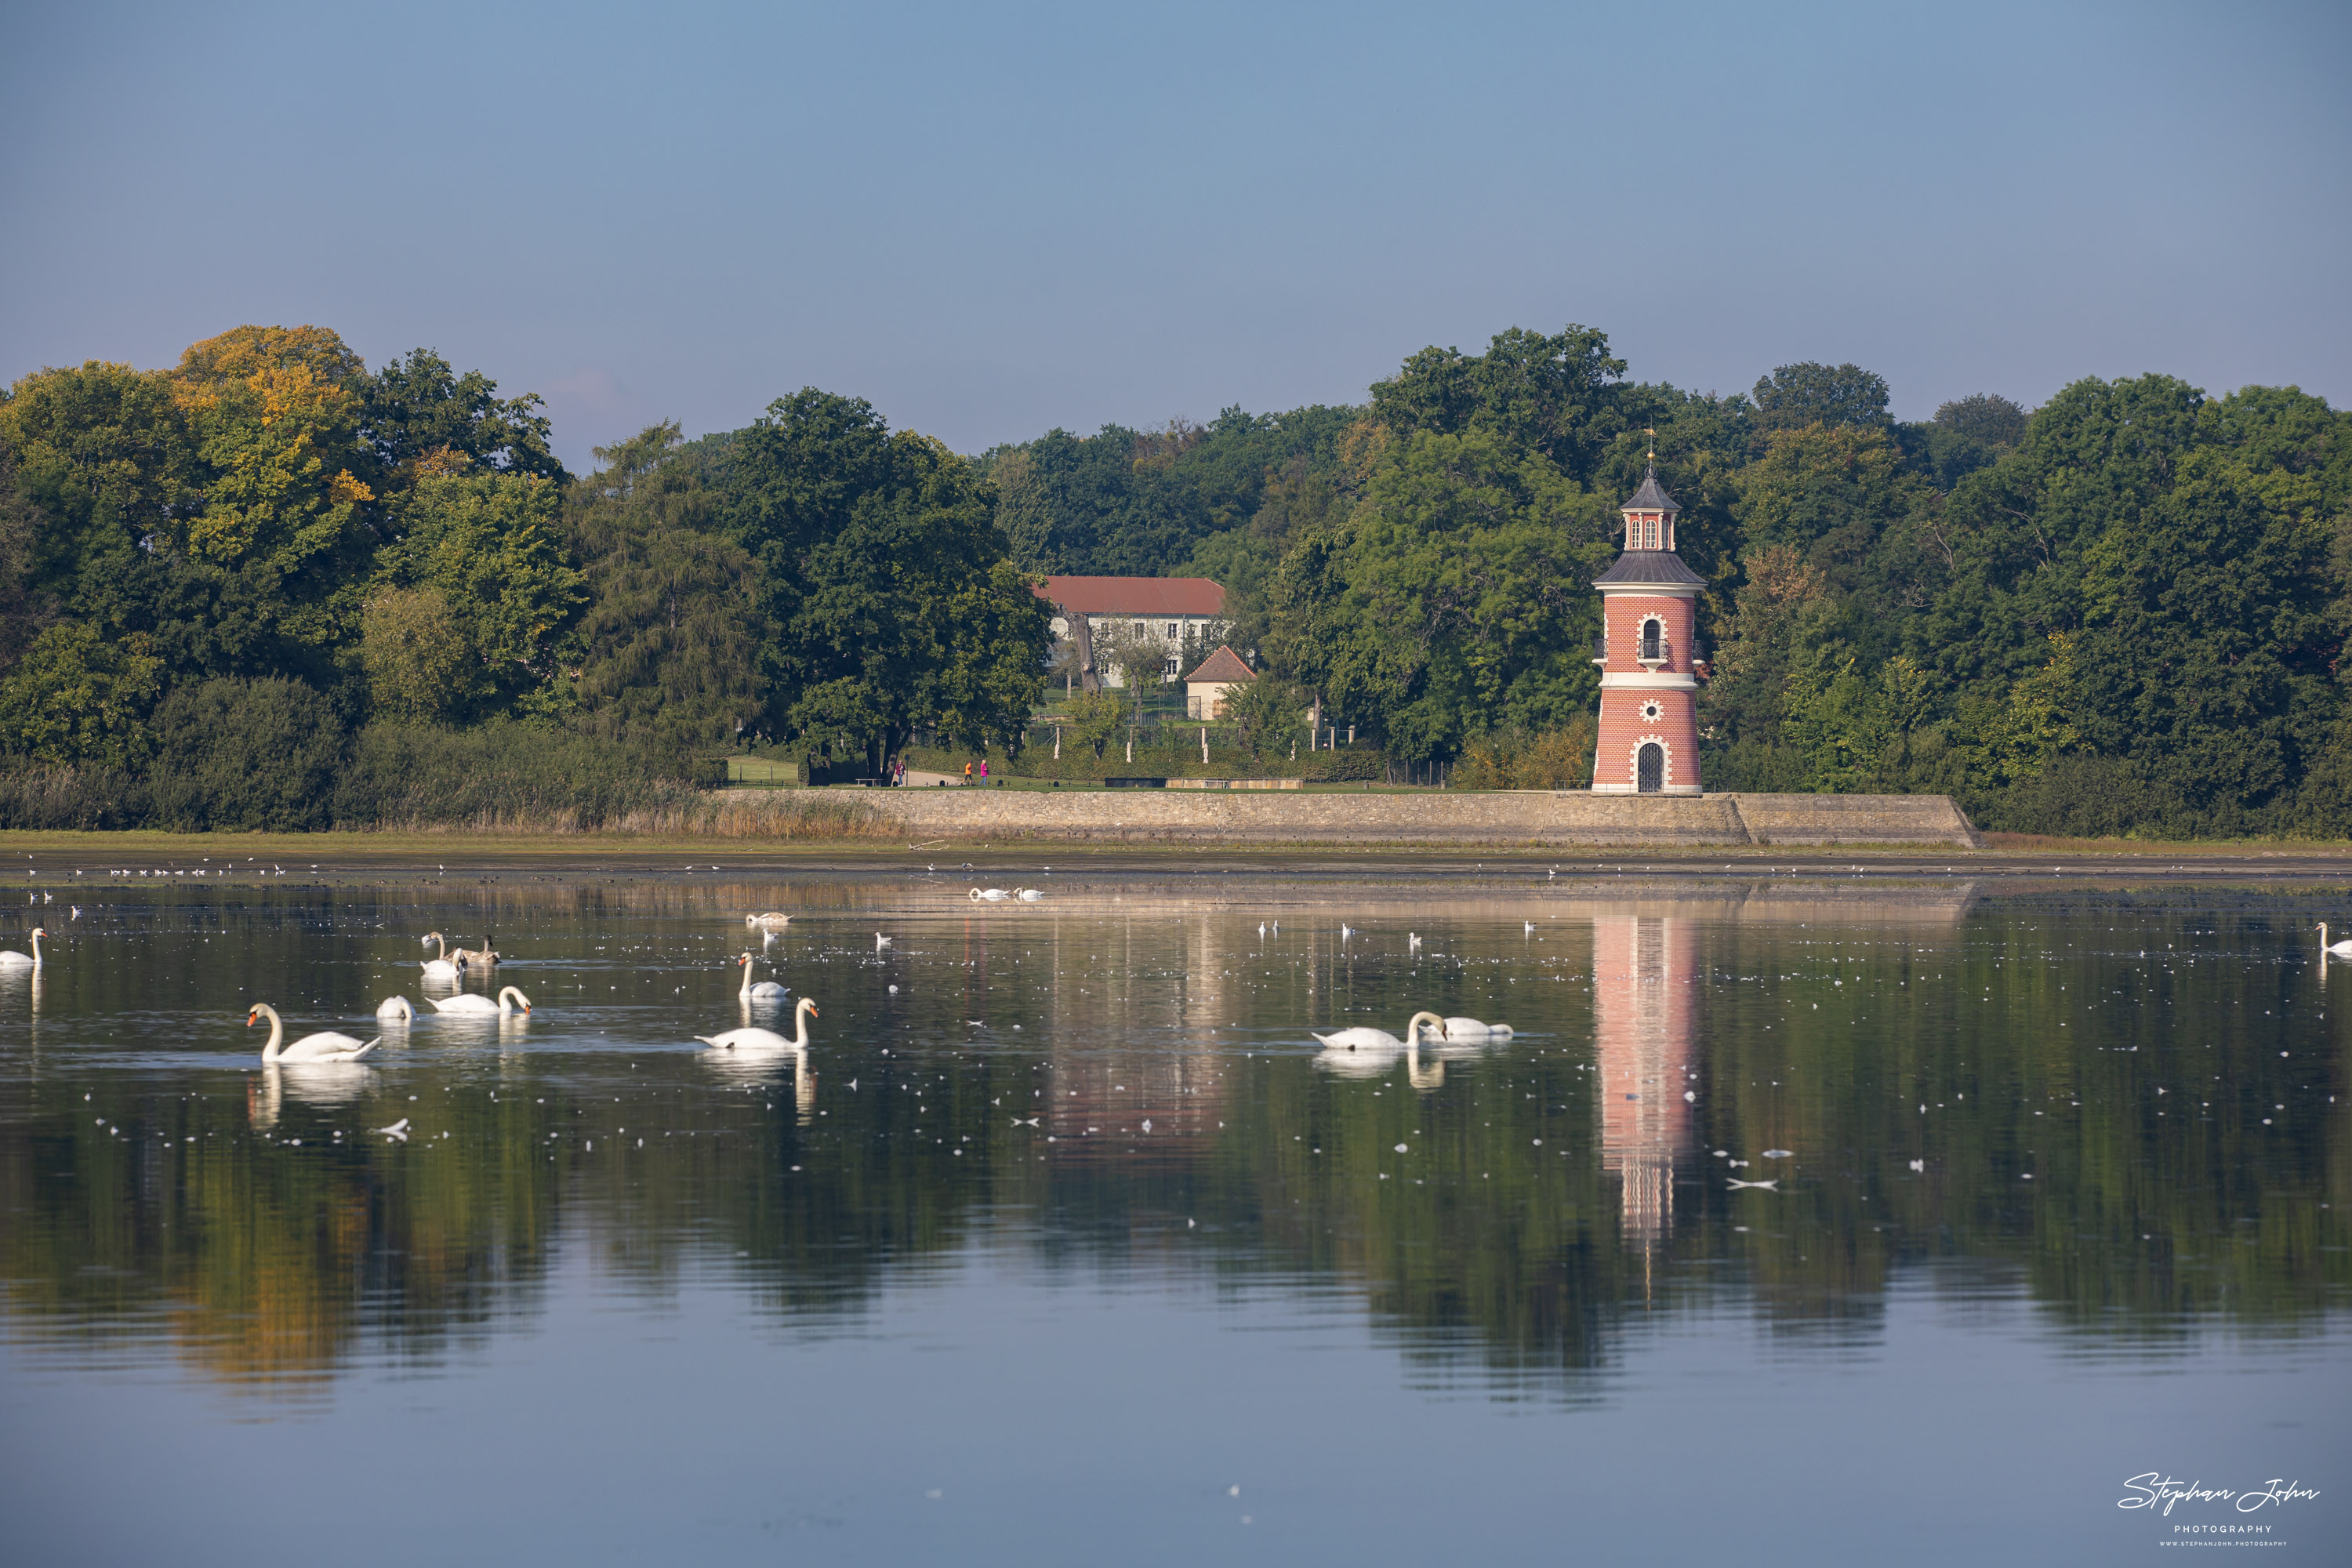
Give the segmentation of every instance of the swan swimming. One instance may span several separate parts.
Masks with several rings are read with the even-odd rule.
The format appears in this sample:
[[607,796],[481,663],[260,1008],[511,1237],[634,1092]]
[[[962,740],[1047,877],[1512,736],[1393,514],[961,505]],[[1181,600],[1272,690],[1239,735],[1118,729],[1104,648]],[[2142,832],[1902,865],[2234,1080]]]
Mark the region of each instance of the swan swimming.
[[340,1062],[355,1060],[377,1046],[377,1038],[363,1043],[352,1037],[332,1031],[311,1034],[283,1047],[283,1023],[274,1007],[267,1003],[254,1005],[247,1015],[247,1028],[266,1016],[271,1027],[261,1058],[266,1063]]
[[746,927],[766,929],[788,925],[792,918],[789,914],[778,910],[746,915]]
[[789,1040],[774,1031],[757,1027],[740,1027],[710,1037],[693,1037],[698,1041],[715,1048],[793,1049],[805,1050],[810,1043],[807,1020],[820,1016],[815,1002],[803,996],[795,1007],[796,1037]]
[[[2352,939],[2330,944],[2327,940],[2327,926],[2322,921],[2317,928],[2320,942],[2325,952],[2330,956],[2340,958],[2352,959]],[[0,963],[14,960],[22,963],[21,956],[12,953],[0,954]],[[33,934],[37,938],[41,933],[37,931]],[[35,950],[37,955],[37,943]]]
[[[1345,1078],[1364,1079],[1379,1077],[1390,1069],[1401,1055],[1406,1059],[1409,1083],[1417,1089],[1434,1089],[1444,1084],[1444,1068],[1443,1060],[1423,1061],[1420,1047],[1421,1034],[1424,1020],[1433,1025],[1438,1022],[1434,1015],[1420,1014],[1408,1026],[1408,1040],[1401,1042],[1379,1030],[1349,1029],[1328,1037],[1326,1047],[1314,1060],[1317,1067]],[[1348,1043],[1349,1036],[1359,1036],[1359,1043]],[[1366,1036],[1376,1037],[1374,1041],[1362,1041]]]
[[32,949],[31,956],[13,950],[0,952],[0,968],[37,968],[42,966],[45,961],[40,949],[40,942],[47,934],[45,930],[37,927],[29,933]]
[[451,955],[460,970],[478,965],[486,968],[496,968],[501,956],[488,945],[489,938],[486,935],[486,947],[480,950],[456,949]]
[[739,994],[745,1001],[780,1001],[788,994],[789,989],[777,983],[765,981],[754,984],[751,978],[752,953],[746,952],[740,955],[739,962],[743,970],[743,984]]
[[389,1023],[405,1024],[413,1021],[415,1015],[414,1008],[404,996],[396,995],[387,998],[379,1005],[375,1015],[380,1020]]
[[1039,889],[1022,889],[1015,895],[1020,901],[1028,902],[1040,901],[1045,895]]
[[[1397,1052],[1404,1049],[1406,1042],[1382,1030],[1367,1026],[1353,1026],[1328,1035],[1310,1036],[1329,1050],[1367,1050],[1378,1052]],[[1420,1029],[1425,1021],[1444,1033],[1444,1020],[1433,1013],[1423,1011],[1414,1014],[1408,1024],[1408,1037],[1418,1042]]]
[[425,982],[455,984],[460,978],[460,965],[449,960],[445,939],[440,931],[428,932],[421,941],[439,943],[438,955],[435,960],[425,961],[421,964]]
[[447,998],[427,998],[439,1013],[483,1016],[504,1015],[513,1012],[528,1014],[531,1011],[531,1002],[518,987],[509,985],[501,988],[496,1001],[477,994],[468,993]]
[[1475,1018],[1464,1016],[1452,1016],[1443,1020],[1443,1034],[1449,1042],[1465,1043],[1477,1042],[1507,1043],[1513,1038],[1515,1031],[1508,1024],[1487,1024]]
[[1003,901],[1013,896],[1008,890],[1001,888],[984,889],[974,888],[970,890],[970,898],[974,901]]

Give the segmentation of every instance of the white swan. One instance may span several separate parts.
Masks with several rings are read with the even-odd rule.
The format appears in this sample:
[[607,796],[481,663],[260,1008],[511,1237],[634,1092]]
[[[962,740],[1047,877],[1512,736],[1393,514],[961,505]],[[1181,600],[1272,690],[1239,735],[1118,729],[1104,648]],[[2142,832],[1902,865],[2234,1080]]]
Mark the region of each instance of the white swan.
[[501,988],[496,1001],[477,994],[468,993],[447,998],[427,998],[439,1013],[481,1016],[504,1015],[513,1012],[527,1014],[531,1011],[531,1004],[527,995],[515,986],[509,985]]
[[[2327,940],[2327,926],[2322,921],[2317,928],[2320,942],[2325,952],[2333,957],[2352,959],[2352,938],[2330,945]],[[0,953],[0,963],[14,962],[20,963],[25,962],[20,955],[13,953]],[[37,931],[33,934],[37,938],[43,933]],[[37,963],[37,942],[36,951]]]
[[974,901],[988,901],[992,902],[1003,901],[1013,896],[1008,890],[1001,888],[984,889],[974,888],[970,890],[970,898]]
[[1454,1043],[1506,1043],[1512,1039],[1515,1032],[1512,1026],[1507,1024],[1489,1025],[1475,1018],[1453,1016],[1443,1020],[1443,1032],[1446,1040]]
[[751,978],[752,953],[746,952],[740,956],[739,962],[743,970],[743,983],[739,994],[743,1001],[780,1001],[788,994],[789,989],[777,983],[765,981],[754,984]]
[[1020,901],[1028,902],[1040,901],[1045,896],[1041,890],[1034,889],[1024,889],[1017,890],[1016,897]]
[[[1365,1026],[1353,1026],[1328,1036],[1315,1035],[1311,1037],[1328,1049],[1347,1051],[1365,1050],[1391,1053],[1404,1050],[1406,1042],[1382,1030]],[[1408,1037],[1418,1042],[1420,1027],[1425,1023],[1434,1026],[1443,1033],[1445,1021],[1433,1013],[1424,1011],[1414,1014],[1408,1024]]]
[[1443,1086],[1445,1068],[1443,1060],[1423,1061],[1420,1047],[1423,1022],[1438,1023],[1434,1015],[1417,1015],[1408,1027],[1408,1039],[1401,1042],[1379,1030],[1348,1030],[1329,1038],[1339,1042],[1350,1035],[1377,1037],[1378,1044],[1329,1044],[1315,1059],[1316,1067],[1345,1078],[1366,1079],[1383,1075],[1402,1055],[1406,1060],[1409,1082],[1415,1089],[1433,1089]]
[[811,1042],[807,1027],[808,1020],[820,1016],[813,998],[802,997],[795,1009],[796,1037],[789,1039],[772,1030],[756,1027],[740,1027],[710,1037],[693,1037],[698,1041],[715,1048],[793,1049],[805,1050]]
[[283,1047],[283,1023],[274,1007],[268,1004],[255,1004],[248,1012],[247,1027],[267,1016],[270,1026],[270,1034],[260,1058],[266,1063],[337,1062],[356,1060],[376,1046],[377,1038],[362,1043],[354,1037],[336,1032],[321,1032],[310,1035]]
[[893,945],[893,939],[881,933],[876,932],[876,947],[877,952],[887,949]]
[[421,941],[439,943],[436,959],[422,963],[423,978],[425,982],[456,984],[461,977],[460,966],[446,957],[446,943],[441,932],[428,932]]
[[746,927],[771,930],[789,924],[792,918],[790,914],[779,911],[769,911],[746,915]]
[[40,950],[40,942],[47,933],[42,928],[36,928],[29,933],[33,952],[30,956],[13,950],[0,952],[0,969],[39,968],[45,962]]
[[387,998],[379,1005],[375,1015],[380,1020],[389,1023],[405,1024],[413,1021],[415,1015],[414,1008],[404,996],[396,995]]

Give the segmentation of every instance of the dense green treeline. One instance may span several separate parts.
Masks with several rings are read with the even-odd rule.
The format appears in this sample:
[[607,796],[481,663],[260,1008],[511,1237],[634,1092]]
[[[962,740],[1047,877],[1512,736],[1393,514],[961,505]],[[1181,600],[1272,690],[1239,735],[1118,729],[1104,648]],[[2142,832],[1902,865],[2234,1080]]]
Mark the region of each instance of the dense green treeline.
[[[2164,374],[2071,384],[2035,412],[1989,393],[1952,401],[1921,424],[1893,420],[1885,380],[1854,365],[1783,365],[1742,395],[1701,395],[1631,381],[1601,332],[1573,325],[1557,335],[1507,331],[1481,354],[1424,349],[1354,410],[1311,409],[1260,421],[1229,411],[1161,467],[1223,475],[1264,431],[1312,431],[1257,489],[1142,478],[1172,440],[1110,429],[1085,443],[1059,435],[991,456],[1021,474],[1039,567],[1209,572],[1232,589],[1238,640],[1402,761],[1451,763],[1557,746],[1589,720],[1598,686],[1587,652],[1601,610],[1589,583],[1619,549],[1617,509],[1649,459],[1681,503],[1680,552],[1705,578],[1700,639],[1716,652],[1700,708],[1709,784],[1729,789],[1952,793],[1988,826],[2056,834],[2352,835],[2352,733],[2336,661],[2352,610],[2352,419],[2294,388],[2249,387],[2218,399]],[[1136,529],[1115,559],[1084,553],[1112,520],[1175,495],[1192,504],[1188,525]],[[1070,476],[1101,469],[1114,448],[1131,452],[1135,487],[1098,504]]]
[[[2352,441],[2344,415],[2290,386],[2213,397],[2164,375],[2073,384],[2032,413],[1992,394],[1956,400],[1916,425],[1892,420],[1884,380],[1853,365],[1790,364],[1728,396],[1636,382],[1597,330],[1501,332],[1482,353],[1423,349],[1357,405],[1042,437],[966,460],[854,399],[803,388],[743,428],[691,440],[668,423],[596,452],[597,471],[574,478],[552,457],[541,405],[422,349],[371,372],[330,331],[244,327],[194,346],[168,372],[93,363],[26,376],[0,400],[0,814],[19,825],[304,826],[378,821],[389,799],[431,820],[446,781],[346,780],[377,757],[452,755],[436,735],[497,751],[508,815],[615,795],[603,781],[625,774],[676,788],[746,735],[789,742],[870,773],[920,733],[953,749],[1019,752],[1043,685],[1050,634],[1028,584],[1045,573],[1212,575],[1229,589],[1230,640],[1401,763],[1449,765],[1461,782],[1559,784],[1596,705],[1594,576],[1616,552],[1617,507],[1650,458],[1682,505],[1680,552],[1706,579],[1699,635],[1715,654],[1700,706],[1708,783],[1722,789],[1951,792],[1989,827],[2155,836],[2352,833],[2352,731],[2336,665],[2352,610]],[[229,755],[278,773],[283,787],[206,791],[188,780]]]
[[194,346],[168,372],[93,362],[23,377],[0,401],[0,817],[12,826],[310,828],[437,820],[605,822],[708,775],[707,760],[754,733],[878,760],[924,728],[974,746],[1016,735],[1042,689],[1047,619],[998,532],[994,491],[973,464],[924,437],[892,430],[866,403],[809,390],[779,400],[746,430],[689,445],[668,425],[598,452],[599,471],[575,479],[551,455],[538,397],[499,398],[495,384],[422,349],[372,372],[330,331],[245,326]]

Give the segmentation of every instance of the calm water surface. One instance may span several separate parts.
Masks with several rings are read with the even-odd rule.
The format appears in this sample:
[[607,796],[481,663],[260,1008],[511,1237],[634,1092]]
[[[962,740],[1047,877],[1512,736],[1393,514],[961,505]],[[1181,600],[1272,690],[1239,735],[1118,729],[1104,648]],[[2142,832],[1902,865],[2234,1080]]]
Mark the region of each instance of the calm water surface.
[[[1627,902],[1515,875],[1463,893],[1053,879],[1038,904],[974,905],[962,879],[82,889],[26,911],[60,936],[37,978],[0,971],[0,1500],[17,1563],[476,1560],[500,1552],[569,1562],[1445,1562],[1495,1551],[1600,1561],[2139,1561],[2211,1525],[2267,1524],[2285,1561],[2343,1562],[2352,1522],[2346,1037],[2308,929],[2341,902],[2218,893],[1992,900],[1938,886],[1840,899],[1815,886],[1732,883]],[[375,1002],[418,989],[422,932],[497,940],[528,1017],[420,1016],[358,1066],[261,1070],[245,1008],[273,1001],[290,1027],[376,1034]],[[750,946],[759,971],[823,1009],[806,1056],[709,1052],[691,1039],[746,1022],[731,958]],[[1404,1025],[1419,1007],[1514,1025],[1508,1043],[1331,1056],[1308,1030]],[[2146,1472],[2237,1489],[2296,1479],[2317,1499],[2118,1510]],[[762,944],[742,914],[792,909],[789,931]]]

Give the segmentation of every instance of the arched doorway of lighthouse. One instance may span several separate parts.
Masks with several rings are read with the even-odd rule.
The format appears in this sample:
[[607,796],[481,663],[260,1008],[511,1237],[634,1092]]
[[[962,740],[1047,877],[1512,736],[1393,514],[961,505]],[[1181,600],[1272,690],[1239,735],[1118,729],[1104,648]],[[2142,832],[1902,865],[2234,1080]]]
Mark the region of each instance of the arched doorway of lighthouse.
[[1640,793],[1661,793],[1664,787],[1665,757],[1664,748],[1656,742],[1643,743],[1637,754],[1637,769],[1638,789]]

